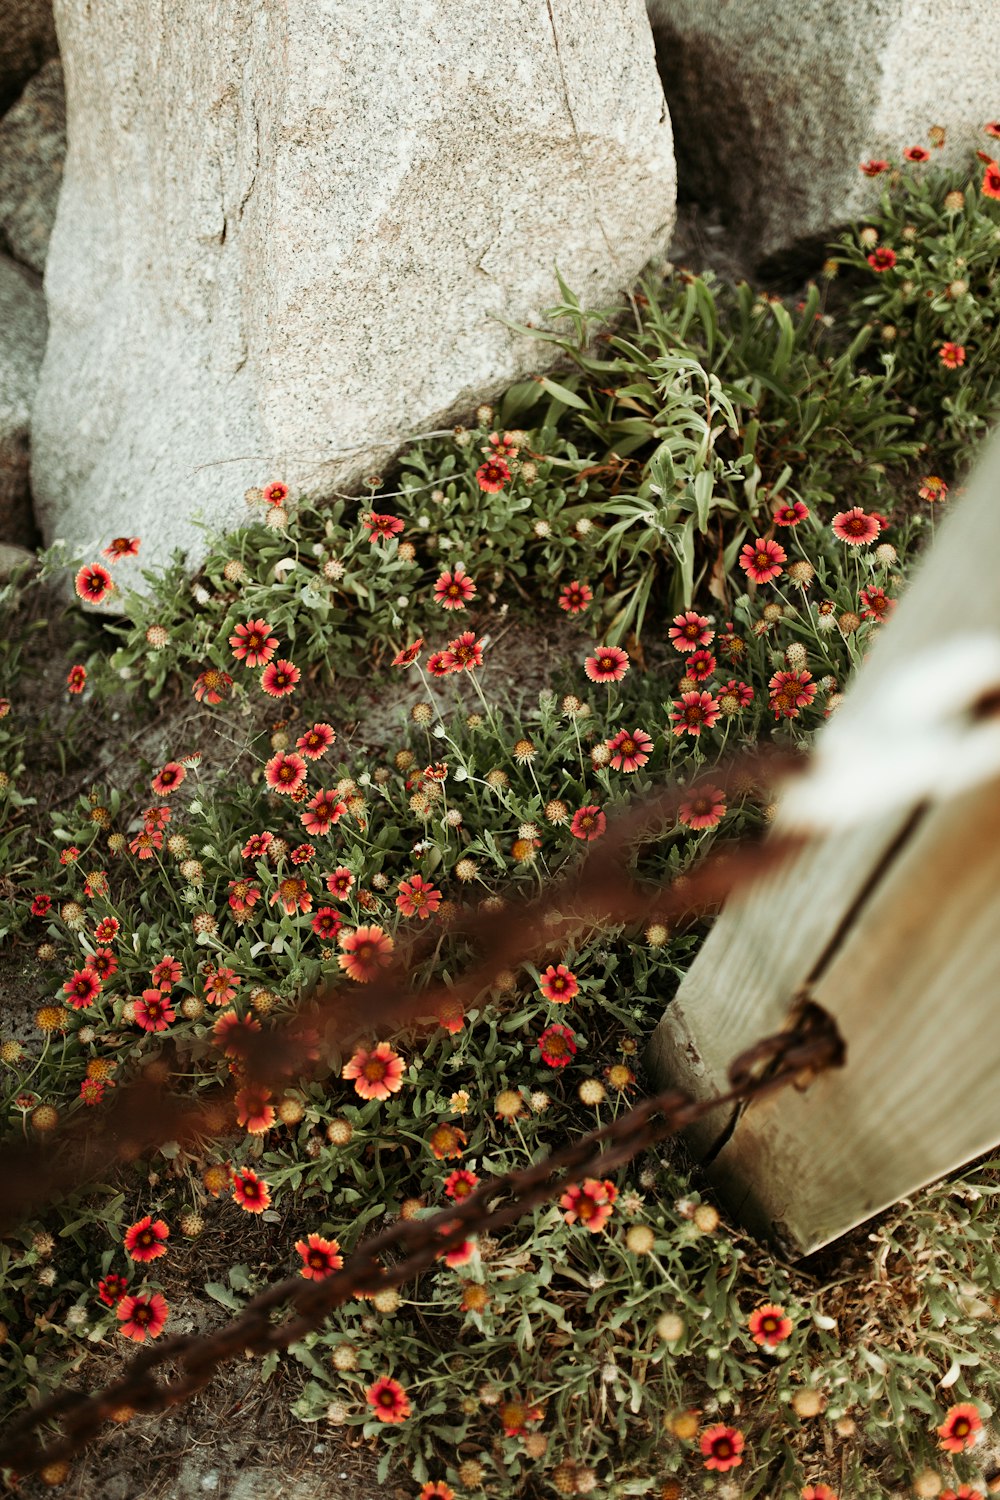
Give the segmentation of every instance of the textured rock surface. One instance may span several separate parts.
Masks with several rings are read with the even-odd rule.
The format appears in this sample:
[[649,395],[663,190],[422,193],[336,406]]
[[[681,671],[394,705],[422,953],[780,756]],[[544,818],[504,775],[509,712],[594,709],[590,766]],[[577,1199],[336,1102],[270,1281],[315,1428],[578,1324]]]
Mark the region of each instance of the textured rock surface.
[[0,113],[6,110],[16,99],[27,82],[58,49],[51,0],[0,0]]
[[732,224],[739,227],[758,264],[782,248],[819,238],[877,201],[879,186],[858,172],[858,161],[882,157],[897,161],[906,145],[927,145],[931,125],[946,127],[947,146],[931,153],[936,161],[966,161],[971,147],[991,144],[981,133],[984,122],[1000,117],[1000,70],[997,63],[998,7],[961,0],[839,0],[669,0],[647,0],[661,77],[674,124],[681,194],[721,207]]
[[29,491],[29,427],[31,407],[36,390],[45,343],[46,323],[43,296],[31,274],[0,256],[0,542],[29,545],[35,537]]
[[319,494],[379,468],[408,435],[447,423],[549,358],[548,346],[508,331],[495,317],[532,322],[559,299],[552,262],[585,301],[608,304],[668,242],[674,207],[673,144],[642,0],[513,0],[496,19],[475,0],[293,0],[279,7],[229,0],[179,7],[170,0],[56,0],[67,95],[69,150],[46,273],[51,333],[33,425],[33,484],[44,529],[87,547],[123,531],[142,536],[147,562],[180,545],[200,547],[190,519],[199,508],[214,526],[241,519],[245,487],[279,476]]
[[48,244],[56,210],[66,148],[64,92],[61,63],[55,58],[30,82],[21,97],[0,122],[0,243],[7,254],[41,274],[44,270]]

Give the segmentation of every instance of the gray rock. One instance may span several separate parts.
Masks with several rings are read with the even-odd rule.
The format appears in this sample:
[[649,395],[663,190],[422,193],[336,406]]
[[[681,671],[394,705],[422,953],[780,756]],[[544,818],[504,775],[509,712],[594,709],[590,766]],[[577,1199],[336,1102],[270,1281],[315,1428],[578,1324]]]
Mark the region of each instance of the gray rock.
[[51,0],[0,0],[0,115],[14,102],[28,81],[58,50]]
[[36,560],[36,554],[30,549],[20,546],[0,542],[0,582],[7,582],[14,572],[27,564],[33,564]]
[[821,245],[831,231],[878,202],[880,184],[858,172],[859,162],[876,157],[898,161],[907,145],[931,146],[927,133],[934,124],[946,128],[947,146],[930,151],[935,162],[966,162],[973,148],[991,146],[982,124],[1000,116],[1000,76],[996,62],[997,5],[948,0],[933,6],[925,0],[739,0],[647,0],[661,77],[673,120],[681,194],[722,209],[731,224],[738,227],[756,264],[789,247]]
[[0,542],[29,545],[35,537],[29,486],[29,429],[31,408],[38,382],[46,335],[44,297],[29,272],[0,256]]
[[607,305],[669,241],[675,198],[671,134],[642,0],[550,0],[527,0],[512,0],[496,16],[474,0],[327,0],[311,6],[263,6],[240,0],[185,7],[162,0],[56,0],[67,96],[69,149],[45,278],[51,331],[33,423],[33,483],[44,531],[91,548],[122,532],[141,536],[147,565],[182,544],[196,557],[204,541],[191,523],[196,511],[217,528],[245,518],[244,488],[280,477],[313,493],[330,493],[383,466],[410,434],[447,424],[551,358],[549,346],[507,330],[498,319],[535,322],[560,299],[553,262],[583,300]]
[[54,58],[33,78],[18,101],[0,121],[0,241],[9,255],[41,274],[44,269],[50,235],[56,212],[66,147],[64,90],[61,63]]

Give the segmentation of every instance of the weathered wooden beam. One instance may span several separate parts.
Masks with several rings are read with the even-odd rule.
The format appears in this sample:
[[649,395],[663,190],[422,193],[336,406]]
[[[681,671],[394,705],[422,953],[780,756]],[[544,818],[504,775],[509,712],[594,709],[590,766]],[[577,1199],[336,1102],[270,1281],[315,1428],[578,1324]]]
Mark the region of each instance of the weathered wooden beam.
[[[1000,756],[1000,716],[979,724],[969,709],[978,691],[1000,690],[1000,577],[1000,442],[994,440],[964,497],[947,519],[892,620],[884,627],[840,710],[818,739],[818,764],[833,787],[843,758],[874,811],[859,819],[848,795],[841,802],[848,826],[836,829],[837,806],[818,806],[819,834],[793,863],[726,907],[650,1043],[646,1060],[657,1085],[679,1084],[699,1099],[726,1088],[726,1063],[743,1048],[787,1024],[798,998],[805,993],[834,1017],[847,1045],[846,1067],[819,1077],[803,1094],[786,1089],[733,1114],[711,1116],[688,1140],[731,1213],[793,1255],[808,1253],[884,1207],[1000,1142]],[[907,672],[912,684],[901,701],[915,712],[914,726],[895,735],[884,710]],[[779,808],[776,830],[801,825],[803,797],[793,785]],[[884,786],[884,801],[870,795],[872,786]]]

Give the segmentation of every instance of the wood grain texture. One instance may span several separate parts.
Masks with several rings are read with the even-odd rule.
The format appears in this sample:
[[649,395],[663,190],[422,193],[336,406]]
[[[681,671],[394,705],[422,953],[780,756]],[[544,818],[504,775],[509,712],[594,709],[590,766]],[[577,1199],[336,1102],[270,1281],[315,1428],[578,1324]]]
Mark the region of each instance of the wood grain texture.
[[[818,841],[782,869],[727,906],[651,1039],[644,1061],[651,1076],[662,1086],[679,1086],[699,1100],[725,1088],[727,1064],[760,1037],[782,1029],[797,995],[811,977],[817,961],[851,911],[876,864],[893,845],[909,818],[908,810]],[[718,1110],[699,1122],[685,1137],[694,1155],[706,1156],[730,1123],[734,1111]]]
[[816,1001],[834,1017],[847,1046],[847,1066],[818,1077],[803,1094],[785,1090],[748,1106],[709,1171],[729,1205],[751,1229],[772,1231],[799,1254],[815,1249],[887,1206],[1000,1143],[1000,926],[996,896],[1000,889],[1000,781],[935,810],[916,830],[869,901],[864,903],[846,939],[812,992]]

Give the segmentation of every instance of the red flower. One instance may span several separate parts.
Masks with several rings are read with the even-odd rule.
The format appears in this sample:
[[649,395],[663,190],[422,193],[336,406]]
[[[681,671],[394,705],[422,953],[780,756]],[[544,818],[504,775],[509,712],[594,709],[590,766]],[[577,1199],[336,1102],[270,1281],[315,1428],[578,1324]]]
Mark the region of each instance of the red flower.
[[442,1480],[424,1482],[419,1492],[418,1500],[455,1500],[455,1491],[446,1483]]
[[265,857],[269,846],[273,840],[273,834],[267,831],[252,835],[243,846],[241,852],[244,858],[256,861]]
[[300,1273],[306,1279],[322,1280],[343,1266],[343,1259],[338,1241],[325,1238],[315,1233],[308,1235],[306,1240],[297,1241],[294,1248],[302,1258],[303,1264]]
[[1000,121],[992,121],[985,124],[983,128],[985,132],[993,138],[1000,139]]
[[276,1116],[274,1107],[269,1102],[272,1091],[261,1085],[252,1085],[239,1089],[234,1100],[237,1122],[251,1134],[262,1135],[274,1125]]
[[248,1015],[241,1018],[232,1009],[222,1012],[213,1026],[213,1037],[225,1056],[237,1059],[246,1053],[245,1043],[250,1035],[260,1033],[261,1029],[260,1023],[255,1017]]
[[981,191],[984,196],[1000,200],[1000,164],[995,160],[990,160],[986,165],[981,186]]
[[312,908],[312,897],[304,878],[290,875],[282,878],[274,892],[269,897],[268,904],[281,904],[286,915],[293,915],[299,910],[307,914]]
[[964,346],[953,342],[944,342],[939,352],[940,363],[949,369],[955,369],[964,365],[966,358],[966,350]]
[[218,1005],[227,1004],[235,999],[237,988],[242,981],[231,968],[220,966],[216,968],[209,967],[204,973],[205,998],[208,1003]]
[[716,668],[716,657],[706,649],[699,649],[689,655],[684,665],[684,675],[698,682],[705,681],[712,676]]
[[84,1106],[93,1107],[100,1103],[105,1092],[106,1081],[86,1078],[81,1081],[79,1094]]
[[63,865],[68,865],[76,862],[80,855],[80,849],[76,846],[70,846],[60,852],[60,863]]
[[156,829],[162,830],[171,819],[171,809],[165,805],[153,805],[144,810],[142,814],[144,830],[149,831]]
[[366,1389],[366,1401],[373,1408],[374,1414],[380,1422],[397,1423],[404,1421],[410,1414],[411,1410],[410,1402],[402,1385],[397,1381],[384,1375]]
[[401,1089],[406,1064],[404,1060],[388,1042],[380,1042],[373,1049],[358,1048],[350,1059],[343,1067],[341,1075],[345,1080],[353,1081],[356,1093],[363,1099],[384,1100]]
[[263,490],[264,500],[269,504],[276,507],[282,505],[289,493],[289,486],[283,482],[275,481],[265,486]]
[[766,1304],[754,1310],[748,1320],[749,1331],[755,1343],[774,1347],[784,1342],[792,1332],[793,1324],[783,1308],[774,1304]]
[[106,943],[114,940],[120,929],[120,923],[116,917],[104,917],[97,925],[95,929],[95,938],[100,943]]
[[147,1337],[154,1338],[160,1335],[165,1325],[169,1309],[165,1300],[159,1292],[148,1295],[142,1294],[121,1297],[115,1314],[121,1323],[120,1331],[127,1337],[141,1343]]
[[541,1420],[544,1415],[543,1407],[532,1404],[529,1400],[523,1400],[516,1397],[499,1403],[498,1412],[506,1437],[520,1436],[525,1432],[527,1425]]
[[489,493],[499,492],[510,479],[511,475],[508,465],[501,457],[497,456],[488,459],[476,470],[476,477],[480,490]]
[[450,1173],[444,1182],[444,1193],[453,1200],[460,1201],[470,1196],[478,1184],[479,1180],[475,1174],[465,1169],[456,1169]]
[[709,618],[692,611],[687,611],[674,617],[673,622],[668,631],[669,638],[676,650],[683,653],[696,651],[700,647],[707,647],[714,638],[715,632],[709,626]]
[[135,1022],[144,1030],[151,1033],[166,1030],[170,1022],[176,1018],[176,1013],[171,1006],[168,998],[159,989],[144,989],[140,999],[134,1003]]
[[738,700],[739,708],[747,708],[753,701],[753,688],[748,684],[740,680],[732,679],[726,683],[719,693],[719,701],[728,696],[734,697]]
[[292,850],[289,856],[292,863],[298,866],[309,862],[315,857],[316,851],[315,846],[311,843],[306,842],[298,846]]
[[347,811],[346,803],[339,799],[335,791],[320,791],[308,802],[306,811],[301,814],[301,822],[308,833],[315,835],[325,835]]
[[333,907],[325,906],[318,909],[312,919],[311,925],[313,933],[322,938],[325,942],[329,942],[336,938],[343,924],[339,915]]
[[946,500],[949,487],[943,479],[935,475],[927,475],[922,480],[918,492],[920,497],[932,503]]
[[880,534],[880,522],[872,515],[867,513],[858,505],[849,510],[834,516],[832,523],[832,528],[836,536],[847,544],[856,546],[871,542]]
[[270,662],[279,643],[278,638],[270,634],[271,626],[261,618],[236,625],[234,634],[228,638],[234,658],[245,662],[246,667],[252,668],[265,665]]
[[743,1461],[741,1455],[744,1445],[744,1438],[738,1430],[721,1424],[716,1424],[705,1430],[700,1439],[700,1449],[705,1458],[705,1468],[723,1472],[740,1465]]
[[410,645],[400,650],[393,659],[392,665],[396,667],[405,668],[415,663],[419,657],[424,644],[424,638],[420,637]]
[[404,531],[405,523],[397,517],[372,512],[362,517],[363,524],[368,529],[370,543],[375,544],[379,538],[388,540]]
[[169,1236],[168,1226],[162,1219],[153,1220],[150,1215],[146,1215],[128,1228],[124,1236],[124,1247],[126,1252],[134,1261],[141,1262],[152,1261],[168,1253],[164,1242]]
[[260,887],[247,880],[229,881],[228,904],[234,913],[240,914],[251,911],[262,894]]
[[298,738],[296,742],[296,749],[304,756],[310,759],[318,759],[333,745],[336,739],[336,734],[331,725],[325,722],[314,723],[311,728]]
[[577,614],[586,610],[593,598],[593,593],[590,587],[586,583],[575,580],[561,588],[559,599],[559,607],[570,614]]
[[103,1303],[110,1307],[115,1306],[126,1293],[128,1284],[126,1277],[115,1273],[110,1273],[98,1282],[98,1296]]
[[440,651],[432,654],[427,660],[426,667],[428,674],[434,677],[441,677],[459,669],[448,651]]
[[787,718],[797,717],[800,709],[812,703],[817,691],[816,685],[811,680],[811,673],[806,670],[800,672],[780,671],[774,674],[769,681],[769,705],[777,718],[783,716]]
[[440,891],[431,883],[417,873],[400,882],[396,905],[405,917],[416,917],[426,921],[439,907],[442,899]]
[[180,980],[182,971],[180,962],[171,955],[167,954],[155,965],[151,972],[151,984],[161,991],[169,992]]
[[617,1196],[617,1189],[611,1181],[588,1178],[582,1184],[568,1188],[559,1199],[559,1206],[563,1209],[566,1222],[571,1225],[578,1222],[592,1234],[602,1230],[613,1211],[613,1206]]
[[461,1157],[463,1148],[467,1143],[467,1135],[461,1128],[443,1121],[433,1129],[427,1139],[427,1143],[436,1159],[441,1160]]
[[379,925],[359,926],[355,931],[340,933],[338,942],[343,951],[338,959],[339,966],[353,981],[361,983],[369,982],[375,975],[378,969],[388,967],[394,946],[393,940]]
[[629,668],[629,657],[625,651],[617,647],[604,647],[598,649],[594,655],[585,659],[584,666],[587,677],[595,683],[614,682],[622,680]]
[[876,273],[882,273],[893,268],[896,264],[897,258],[895,251],[889,247],[879,247],[867,256],[868,263]]
[[446,996],[436,1006],[435,1015],[440,1025],[451,1034],[456,1034],[463,1029],[464,1021],[464,1012],[459,1002],[451,997]]
[[301,672],[290,660],[280,659],[267,665],[261,675],[261,686],[264,692],[273,697],[278,698],[292,694],[301,676]]
[[877,159],[871,159],[866,162],[859,163],[859,168],[863,174],[869,177],[874,177],[888,170],[890,164],[887,160]]
[[672,704],[671,719],[673,724],[672,733],[677,736],[687,733],[695,737],[699,736],[703,729],[711,729],[719,718],[719,708],[717,699],[707,692],[692,691],[684,694]]
[[[957,1490],[947,1489],[941,1493],[940,1500],[985,1500],[982,1492],[965,1483],[961,1483]],[[838,1500],[831,1493],[831,1500]],[[822,1495],[818,1500],[823,1500]]]
[[902,154],[904,159],[909,162],[917,164],[921,164],[927,162],[930,158],[930,152],[925,148],[921,146],[912,146],[906,148]]
[[550,1002],[561,1004],[570,1002],[579,993],[579,984],[575,976],[564,963],[556,966],[549,965],[541,974],[539,982],[542,993]]
[[102,555],[113,564],[123,558],[137,556],[140,548],[140,538],[116,537],[102,551]]
[[91,970],[98,978],[102,984],[112,977],[118,969],[118,961],[110,948],[100,947],[87,958],[84,967]]
[[33,898],[31,906],[31,911],[32,915],[40,917],[46,915],[52,907],[52,900],[49,895],[42,893],[38,893]]
[[782,573],[782,566],[787,560],[787,555],[782,547],[776,541],[757,538],[754,542],[744,544],[739,554],[739,564],[753,581],[760,584],[770,582]]
[[97,974],[88,967],[73,973],[71,977],[63,986],[63,992],[66,996],[68,1004],[74,1009],[81,1009],[91,1006],[103,987]]
[[568,1027],[558,1024],[552,1024],[544,1029],[537,1040],[542,1062],[552,1068],[561,1068],[568,1065],[577,1051],[574,1034]]
[[245,1168],[234,1172],[233,1177],[233,1191],[234,1199],[244,1211],[251,1213],[261,1213],[268,1207],[271,1201],[270,1189],[265,1181],[257,1176],[253,1169]]
[[187,771],[184,765],[175,761],[169,761],[153,777],[151,783],[152,788],[160,796],[170,795],[178,789],[186,777]]
[[[801,1500],[838,1500],[836,1493],[826,1485],[822,1483],[816,1485],[809,1485],[804,1487],[801,1492]],[[941,1500],[949,1500],[946,1493]]]
[[344,899],[355,883],[355,878],[352,872],[346,867],[338,867],[331,875],[326,878],[326,887],[330,894],[339,899]]
[[305,759],[293,752],[278,752],[265,765],[265,780],[274,791],[288,796],[306,781],[307,769]]
[[477,640],[473,631],[467,631],[450,642],[444,656],[447,660],[451,671],[471,670],[483,664],[483,643]]
[[72,694],[81,694],[85,686],[87,677],[86,668],[79,663],[71,667],[66,679],[68,691]]
[[883,588],[870,585],[860,591],[860,601],[863,607],[862,618],[884,621],[895,608],[897,601],[888,597]]
[[75,591],[80,598],[90,603],[100,603],[114,587],[110,573],[98,563],[81,567],[75,578]]
[[233,680],[230,674],[215,668],[206,668],[197,676],[193,685],[193,691],[197,701],[215,705],[223,700],[232,684]]
[[719,787],[705,785],[692,790],[681,804],[678,813],[679,821],[686,826],[698,830],[712,828],[720,822],[727,810],[724,792]]
[[976,1442],[983,1423],[977,1407],[971,1403],[959,1403],[949,1408],[944,1421],[936,1430],[939,1435],[939,1446],[944,1450],[956,1453],[972,1447]]
[[606,829],[607,823],[606,817],[602,810],[596,805],[586,805],[578,810],[571,820],[570,831],[573,836],[584,841],[594,841],[603,835]]
[[453,572],[443,571],[434,585],[434,598],[443,608],[451,610],[464,609],[477,592],[475,584],[467,575],[462,564],[457,564]]
[[129,843],[129,850],[141,860],[152,859],[156,850],[161,849],[163,842],[163,834],[157,829],[143,828]]
[[773,519],[776,525],[793,527],[798,524],[810,514],[808,508],[800,499],[793,502],[780,505],[773,513]]

